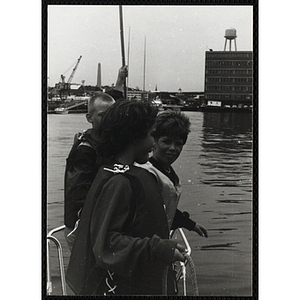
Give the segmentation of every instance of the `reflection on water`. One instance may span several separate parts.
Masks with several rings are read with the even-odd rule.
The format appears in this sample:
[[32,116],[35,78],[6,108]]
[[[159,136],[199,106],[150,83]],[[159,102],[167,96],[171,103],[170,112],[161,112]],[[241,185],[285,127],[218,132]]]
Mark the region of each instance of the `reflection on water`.
[[[200,163],[205,169],[204,174],[208,175],[201,181],[205,184],[214,186],[233,187],[240,187],[242,191],[246,192],[251,191],[252,184],[251,183],[252,157],[252,114],[209,113],[204,115],[202,138],[202,143],[203,151],[200,156],[202,159]],[[241,197],[247,193],[231,193],[230,196],[236,196]],[[223,199],[219,201],[238,201],[231,199]],[[243,199],[246,201],[250,199]]]
[[[195,264],[200,296],[251,296],[252,268],[252,114],[219,113],[185,112],[191,122],[191,132],[187,142],[179,158],[173,165],[182,182],[183,192],[178,208],[189,212],[192,219],[206,227],[209,235],[208,239],[200,237],[194,232],[185,231],[192,248],[192,257]],[[81,129],[85,129],[89,127],[82,114],[72,114],[68,115],[48,115],[48,170],[47,185],[48,220],[47,224],[49,229],[63,224],[63,176],[66,157],[71,147],[74,134]],[[192,295],[191,289],[187,291]]]
[[[220,251],[227,253],[225,261],[216,254],[216,258],[220,264],[225,263],[230,259],[231,263],[231,272],[225,272],[223,276],[226,277],[227,285],[223,283],[223,293],[229,295],[251,295],[251,242],[252,238],[251,231],[252,205],[252,114],[212,113],[205,113],[203,117],[203,121],[201,141],[202,150],[199,156],[199,165],[202,170],[201,183],[209,188],[214,196],[211,200],[209,209],[213,211],[214,216],[211,220],[211,225],[210,232],[216,243],[210,243],[201,247],[201,250]],[[220,265],[215,264],[210,271],[217,275],[219,272]],[[225,243],[219,243],[221,239]],[[238,272],[234,272],[237,268]]]
[[180,208],[189,212],[192,218],[206,227],[209,235],[208,239],[198,238],[193,232],[186,232],[192,245],[193,257],[197,270],[200,295],[205,296],[251,296],[252,262],[252,114],[214,113],[186,113],[190,118],[192,125],[192,130],[187,144],[178,162],[174,166],[182,181],[183,191]]
[[213,245],[205,245],[201,247],[201,250],[219,250],[234,251],[237,249],[231,249],[233,248],[235,244],[239,244],[239,242],[235,242],[235,243],[217,244]]

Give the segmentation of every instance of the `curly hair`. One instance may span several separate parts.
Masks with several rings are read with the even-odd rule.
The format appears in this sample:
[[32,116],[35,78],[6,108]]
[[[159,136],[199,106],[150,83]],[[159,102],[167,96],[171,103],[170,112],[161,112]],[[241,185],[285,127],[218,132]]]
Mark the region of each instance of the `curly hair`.
[[191,122],[190,124],[189,118],[180,111],[170,110],[160,113],[157,117],[155,123],[155,129],[152,135],[156,141],[162,136],[166,136],[171,138],[182,139],[184,144],[186,143],[188,135],[190,132],[190,128]]
[[96,135],[97,144],[96,149],[98,153],[101,157],[110,158],[126,148],[130,144],[138,140],[146,137],[150,129],[154,124],[157,113],[157,108],[146,102],[122,100],[115,103],[106,111],[97,130]]

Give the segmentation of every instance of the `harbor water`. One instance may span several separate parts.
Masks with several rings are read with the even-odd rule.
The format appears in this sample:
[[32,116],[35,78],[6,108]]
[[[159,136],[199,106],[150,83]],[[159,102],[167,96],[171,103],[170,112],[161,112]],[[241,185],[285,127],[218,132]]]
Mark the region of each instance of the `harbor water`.
[[[198,223],[202,224],[208,231],[208,238],[200,237],[194,232],[185,231],[192,249],[192,257],[195,265],[200,296],[252,296],[252,253],[253,231],[252,170],[253,161],[252,134],[252,114],[236,113],[184,112],[190,119],[192,126],[188,140],[180,156],[173,166],[181,180],[183,192],[179,204],[180,210],[189,212],[191,218]],[[74,134],[89,127],[84,114],[70,114],[64,115],[48,114],[47,149],[47,231],[63,224],[63,190],[65,162],[73,142]],[[59,272],[54,246],[51,246],[51,267],[54,277],[58,276]],[[62,233],[58,235],[63,245],[65,260],[66,265],[68,262],[69,252]],[[61,294],[60,286],[54,284],[53,294]],[[191,285],[188,286],[188,294],[193,295]],[[175,237],[180,243],[180,237],[177,233]]]

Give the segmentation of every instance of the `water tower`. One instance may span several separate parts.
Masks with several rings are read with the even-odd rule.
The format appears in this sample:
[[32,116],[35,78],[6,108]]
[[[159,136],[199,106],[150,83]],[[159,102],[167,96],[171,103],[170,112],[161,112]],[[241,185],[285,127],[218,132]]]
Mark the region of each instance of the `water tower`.
[[225,32],[225,40],[224,51],[226,51],[227,40],[229,40],[229,51],[231,51],[231,44],[232,40],[234,40],[235,50],[236,51],[237,51],[236,42],[237,35],[236,34],[236,29],[232,28],[233,29],[226,29]]

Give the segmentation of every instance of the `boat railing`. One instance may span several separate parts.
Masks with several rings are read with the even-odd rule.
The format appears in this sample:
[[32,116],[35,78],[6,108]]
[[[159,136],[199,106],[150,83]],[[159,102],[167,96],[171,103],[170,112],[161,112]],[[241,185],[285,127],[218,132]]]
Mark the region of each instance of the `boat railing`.
[[[63,295],[67,295],[67,291],[66,284],[64,264],[62,246],[59,240],[53,235],[59,232],[64,230],[66,226],[64,225],[51,229],[47,235],[47,295],[52,295],[53,290],[52,281],[50,261],[50,243],[51,241],[55,244],[57,252],[59,264],[60,275],[61,279],[62,293]],[[187,275],[186,270],[188,262],[186,258],[185,261],[180,263],[180,267],[177,271],[176,276],[176,280],[177,284],[182,279],[183,291],[183,295],[186,296],[187,294],[187,283],[186,279]],[[170,232],[170,239],[174,237],[176,231],[178,231],[180,235],[186,249],[186,255],[190,257],[192,251],[190,245],[186,236],[182,228],[175,229]]]
[[58,256],[60,273],[62,290],[63,295],[67,295],[66,286],[65,274],[64,265],[63,254],[62,247],[60,241],[53,235],[56,233],[61,231],[65,229],[65,225],[63,225],[58,227],[51,230],[47,235],[47,295],[51,295],[53,291],[52,284],[51,268],[50,263],[50,242],[52,241],[56,246]]
[[[186,296],[187,294],[187,282],[186,277],[187,279],[187,274],[186,269],[187,271],[187,265],[189,262],[188,258],[187,260],[186,258],[184,262],[180,262],[180,267],[176,274],[176,280],[177,284],[182,278],[183,288],[183,296]],[[178,228],[177,230],[171,230],[170,235],[170,239],[174,237],[175,232],[178,230],[179,233],[186,249],[186,254],[185,252],[186,257],[190,257],[192,251],[190,245],[186,236],[182,228]]]

